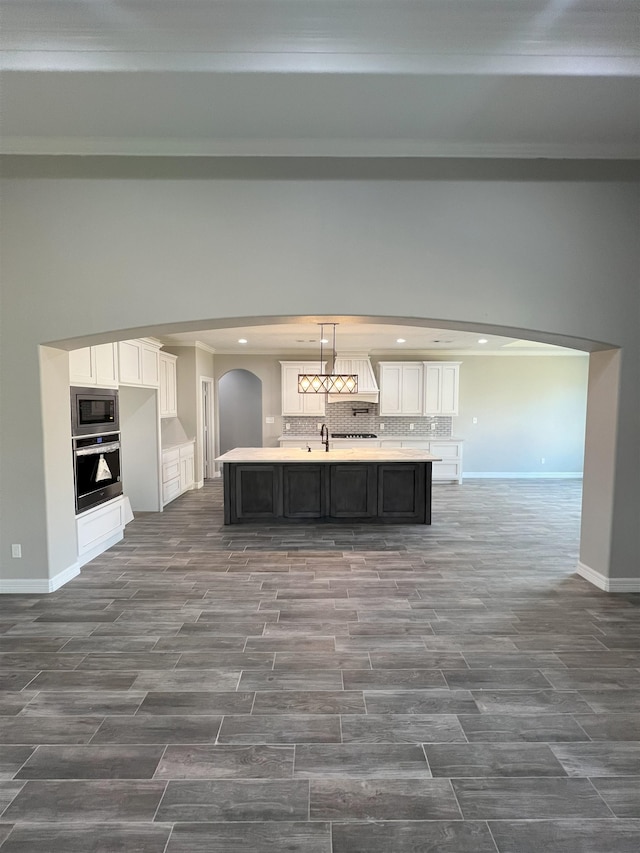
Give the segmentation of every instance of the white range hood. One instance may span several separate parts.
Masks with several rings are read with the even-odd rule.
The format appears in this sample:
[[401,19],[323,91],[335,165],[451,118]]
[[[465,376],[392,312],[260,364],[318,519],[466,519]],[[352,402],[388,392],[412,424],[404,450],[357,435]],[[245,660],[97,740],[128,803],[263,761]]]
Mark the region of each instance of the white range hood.
[[369,357],[365,354],[347,354],[336,357],[333,372],[337,374],[356,374],[358,378],[358,392],[354,394],[328,394],[328,403],[341,402],[356,402],[377,403],[379,399],[379,390],[376,379]]

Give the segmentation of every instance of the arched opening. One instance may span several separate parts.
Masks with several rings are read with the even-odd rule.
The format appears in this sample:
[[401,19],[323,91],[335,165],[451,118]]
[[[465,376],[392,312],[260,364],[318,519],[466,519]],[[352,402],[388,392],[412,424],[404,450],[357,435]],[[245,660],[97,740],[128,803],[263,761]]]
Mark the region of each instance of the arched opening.
[[219,452],[222,454],[237,446],[252,447],[262,447],[262,382],[255,374],[243,369],[235,369],[224,374],[219,380],[218,389]]

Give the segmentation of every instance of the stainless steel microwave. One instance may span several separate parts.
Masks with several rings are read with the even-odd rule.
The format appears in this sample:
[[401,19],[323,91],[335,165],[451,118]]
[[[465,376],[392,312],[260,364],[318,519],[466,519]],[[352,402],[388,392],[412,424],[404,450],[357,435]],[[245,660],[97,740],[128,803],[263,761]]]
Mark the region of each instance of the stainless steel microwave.
[[71,387],[71,413],[72,435],[77,436],[93,435],[119,431],[119,418],[118,391],[114,389]]

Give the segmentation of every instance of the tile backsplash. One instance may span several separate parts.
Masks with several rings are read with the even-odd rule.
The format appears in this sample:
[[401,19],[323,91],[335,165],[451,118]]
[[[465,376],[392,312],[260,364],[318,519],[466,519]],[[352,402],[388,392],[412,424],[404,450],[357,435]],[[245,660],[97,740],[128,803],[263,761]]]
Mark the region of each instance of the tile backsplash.
[[[378,403],[359,403],[346,401],[337,403],[327,403],[326,416],[303,417],[282,416],[282,435],[299,436],[315,435],[318,431],[317,424],[322,421],[327,424],[330,433],[371,433],[381,436],[407,436],[410,432],[409,423],[415,424],[410,435],[418,437],[444,438],[452,436],[452,417],[441,416],[431,417],[405,416],[401,417],[379,416]],[[367,410],[354,415],[353,409]],[[285,423],[290,423],[290,430],[285,430]],[[382,422],[385,426],[384,430],[379,429]],[[435,429],[431,428],[435,423]]]

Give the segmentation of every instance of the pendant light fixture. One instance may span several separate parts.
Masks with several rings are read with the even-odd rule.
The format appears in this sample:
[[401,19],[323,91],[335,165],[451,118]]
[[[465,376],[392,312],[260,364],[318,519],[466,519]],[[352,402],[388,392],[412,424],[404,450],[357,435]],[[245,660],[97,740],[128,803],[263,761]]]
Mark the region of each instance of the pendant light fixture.
[[355,394],[358,390],[358,374],[334,374],[336,355],[336,323],[321,324],[320,349],[320,365],[323,361],[324,325],[333,325],[333,335],[332,354],[328,372],[312,374],[298,374],[298,392],[308,394],[328,393],[335,394]]

